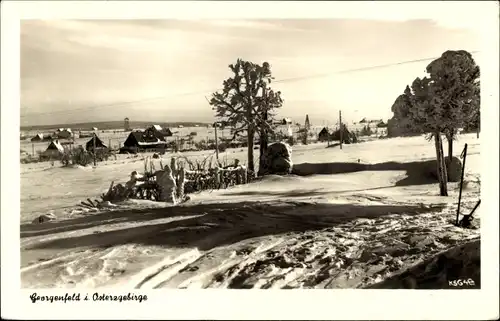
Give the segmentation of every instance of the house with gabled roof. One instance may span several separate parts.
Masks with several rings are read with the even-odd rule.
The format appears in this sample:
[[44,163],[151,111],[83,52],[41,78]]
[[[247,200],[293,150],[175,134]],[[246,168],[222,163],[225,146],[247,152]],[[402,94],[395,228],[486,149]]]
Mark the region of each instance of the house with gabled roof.
[[71,128],[59,128],[55,133],[54,137],[55,136],[60,139],[68,139],[72,137],[73,136],[73,132],[72,132]]
[[170,137],[173,136],[173,135],[169,128],[163,128],[162,126],[158,125],[155,124],[145,129],[145,131],[146,135],[151,134],[160,139],[161,140],[165,140],[166,137]]
[[43,154],[47,156],[56,156],[64,153],[64,149],[60,142],[58,140],[54,140],[50,142],[47,148],[44,152]]
[[89,151],[93,151],[95,145],[96,150],[102,149],[106,149],[107,147],[103,142],[98,136],[94,134],[92,138],[86,143],[86,150]]
[[318,137],[318,141],[320,142],[329,141],[331,138],[331,134],[326,127],[322,127],[324,128],[319,132]]
[[33,137],[31,138],[31,142],[40,142],[44,140],[44,135],[40,133],[37,134]]
[[167,144],[164,139],[157,136],[151,131],[131,131],[124,143],[124,145],[121,150],[126,151],[128,150],[133,151],[164,150]]

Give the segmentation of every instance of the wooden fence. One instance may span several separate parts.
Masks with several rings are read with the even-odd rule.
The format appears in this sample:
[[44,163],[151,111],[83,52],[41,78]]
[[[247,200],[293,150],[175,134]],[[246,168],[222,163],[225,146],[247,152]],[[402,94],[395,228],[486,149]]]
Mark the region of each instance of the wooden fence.
[[205,190],[218,189],[224,189],[236,185],[244,184],[248,183],[248,176],[246,167],[240,165],[236,167],[221,168],[219,167],[203,171],[185,171],[184,188],[184,193],[187,194]]

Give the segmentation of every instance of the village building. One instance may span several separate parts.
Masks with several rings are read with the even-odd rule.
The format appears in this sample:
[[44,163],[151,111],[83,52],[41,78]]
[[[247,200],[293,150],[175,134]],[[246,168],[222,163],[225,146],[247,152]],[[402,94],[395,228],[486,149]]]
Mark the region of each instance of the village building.
[[39,133],[32,138],[31,137],[31,142],[43,142],[52,141],[52,139],[53,139],[51,135],[45,135],[41,133]]
[[284,118],[280,120],[281,125],[290,125],[292,124],[292,120],[289,118]]
[[43,134],[39,133],[37,134],[33,137],[31,138],[31,142],[40,142],[44,140],[44,138]]
[[124,120],[124,131],[126,132],[131,130],[130,127],[130,121],[128,117],[127,116]]
[[86,144],[86,150],[90,152],[92,152],[94,149],[94,145],[96,150],[102,149],[106,149],[107,147],[97,135],[94,135]]
[[329,141],[331,137],[331,135],[326,127],[322,127],[324,128],[319,132],[318,137],[318,141],[320,142]]
[[160,138],[154,133],[156,132],[149,130],[151,131],[135,131],[131,132],[125,141],[123,146],[120,150],[120,152],[136,152],[159,151],[164,151],[166,147],[166,142],[164,138]]
[[55,132],[54,136],[55,136],[60,139],[68,139],[72,137],[73,135],[72,130],[69,128],[60,128]]
[[64,149],[60,142],[57,140],[53,140],[55,141],[51,141],[47,148],[44,152],[43,154],[46,156],[57,156],[64,153]]
[[156,137],[162,141],[166,141],[166,137],[170,137],[173,136],[173,135],[169,128],[163,128],[159,125],[153,125],[149,127],[143,132],[148,136],[152,136]]
[[273,122],[273,125],[275,125],[275,132],[285,137],[292,137],[293,135],[293,131],[292,126],[293,124],[291,119],[289,118],[283,118]]
[[342,143],[345,144],[357,143],[358,141],[357,135],[349,131],[345,125],[344,125],[340,128],[342,128],[342,134],[339,127],[334,131],[332,132],[330,136],[330,140],[335,141],[339,141],[339,143],[342,139]]

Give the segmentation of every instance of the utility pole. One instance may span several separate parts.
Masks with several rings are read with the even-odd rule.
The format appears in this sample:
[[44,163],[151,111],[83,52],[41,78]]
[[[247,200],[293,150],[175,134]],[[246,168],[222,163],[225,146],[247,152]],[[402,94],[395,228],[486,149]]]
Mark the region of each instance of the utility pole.
[[34,143],[32,143],[32,156],[34,156],[35,155],[34,150]]
[[343,136],[343,132],[342,119],[341,112],[339,109],[339,126],[340,130],[339,128],[340,138],[340,149],[342,149]]
[[215,145],[216,157],[217,165],[219,165],[219,157],[218,144],[217,127],[218,123],[216,122],[213,124],[215,136]]
[[94,131],[93,140],[93,146],[94,166],[96,166],[96,135]]
[[331,146],[330,145],[330,140],[331,136],[330,138],[330,133],[328,128],[326,128],[327,130],[327,147]]

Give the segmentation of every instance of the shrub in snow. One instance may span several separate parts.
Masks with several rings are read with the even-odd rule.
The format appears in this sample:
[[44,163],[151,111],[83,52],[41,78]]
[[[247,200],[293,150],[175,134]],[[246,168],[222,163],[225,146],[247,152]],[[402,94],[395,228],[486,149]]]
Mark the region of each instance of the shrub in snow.
[[281,175],[286,174],[290,174],[292,170],[293,165],[291,157],[292,151],[291,147],[287,143],[277,142],[279,143],[274,143],[268,146],[267,152],[263,155],[262,166],[259,170],[259,174],[261,175],[276,174]]

